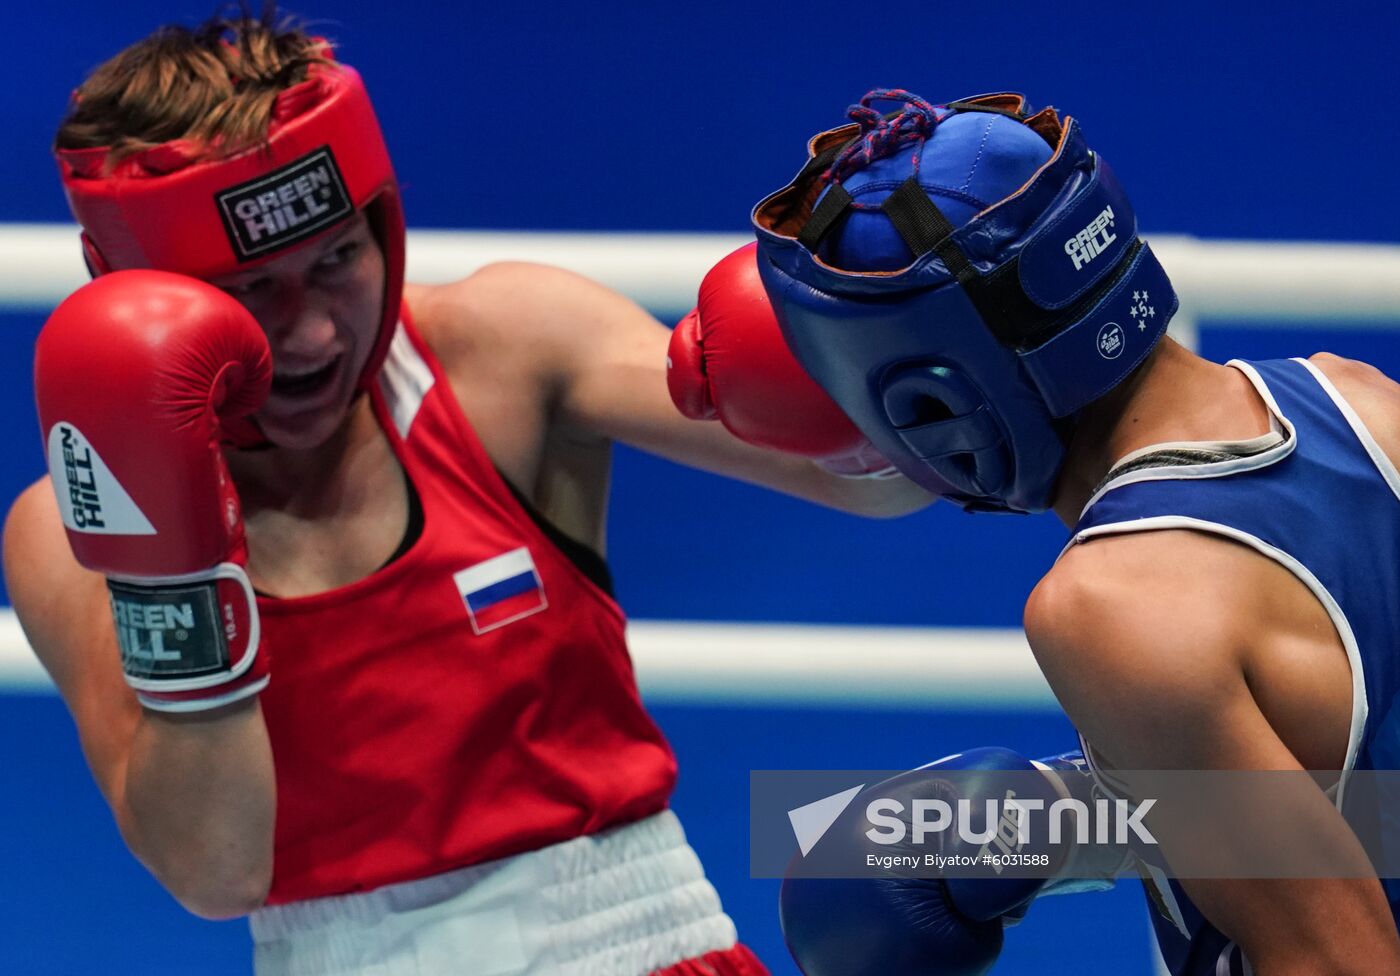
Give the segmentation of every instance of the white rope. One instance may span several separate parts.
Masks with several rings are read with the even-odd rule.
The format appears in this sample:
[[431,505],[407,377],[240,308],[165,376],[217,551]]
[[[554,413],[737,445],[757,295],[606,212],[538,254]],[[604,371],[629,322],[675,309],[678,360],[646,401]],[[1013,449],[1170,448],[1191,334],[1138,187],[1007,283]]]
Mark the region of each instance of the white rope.
[[13,609],[0,609],[0,691],[52,691],[52,683],[34,656],[23,634]]
[[[1394,328],[1400,321],[1400,245],[1217,241],[1162,235],[1150,241],[1172,276],[1189,318],[1244,319],[1249,324],[1284,326],[1297,322],[1338,322]],[[601,282],[656,310],[683,310],[693,305],[700,278],[718,259],[750,238],[742,234],[655,234],[416,231],[409,234],[408,267],[410,279],[431,283],[454,280],[496,260],[526,260],[564,267]],[[0,307],[48,309],[86,280],[75,227],[62,225],[0,224]]]
[[[1022,710],[1054,707],[1054,700],[1020,631],[996,629],[942,629],[730,624],[632,621],[627,635],[643,695],[652,703],[804,704],[855,707],[995,707]],[[24,638],[12,609],[0,609],[0,691],[53,692],[53,687]]]

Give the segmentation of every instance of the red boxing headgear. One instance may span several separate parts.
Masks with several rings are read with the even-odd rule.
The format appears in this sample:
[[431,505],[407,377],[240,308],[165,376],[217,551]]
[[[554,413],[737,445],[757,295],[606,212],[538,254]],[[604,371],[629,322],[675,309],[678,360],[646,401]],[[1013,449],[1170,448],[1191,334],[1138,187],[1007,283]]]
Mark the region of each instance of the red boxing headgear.
[[85,257],[94,276],[116,269],[153,268],[206,278],[254,268],[290,247],[312,240],[364,209],[384,254],[386,275],[382,322],[377,339],[358,384],[369,385],[385,358],[400,311],[405,261],[405,227],[397,184],[382,134],[359,74],[346,65],[313,65],[306,80],[277,95],[266,143],[223,158],[204,144],[179,139],[136,153],[107,169],[108,147],[58,151],[57,158],[70,207],[81,226]]

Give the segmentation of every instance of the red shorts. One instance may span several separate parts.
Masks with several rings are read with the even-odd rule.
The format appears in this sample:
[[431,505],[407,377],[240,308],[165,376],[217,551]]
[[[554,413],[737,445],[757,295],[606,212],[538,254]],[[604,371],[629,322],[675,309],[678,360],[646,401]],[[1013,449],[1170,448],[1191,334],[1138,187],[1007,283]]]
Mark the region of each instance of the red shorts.
[[769,971],[750,949],[740,943],[729,949],[711,952],[697,959],[687,960],[656,972],[652,976],[769,976]]

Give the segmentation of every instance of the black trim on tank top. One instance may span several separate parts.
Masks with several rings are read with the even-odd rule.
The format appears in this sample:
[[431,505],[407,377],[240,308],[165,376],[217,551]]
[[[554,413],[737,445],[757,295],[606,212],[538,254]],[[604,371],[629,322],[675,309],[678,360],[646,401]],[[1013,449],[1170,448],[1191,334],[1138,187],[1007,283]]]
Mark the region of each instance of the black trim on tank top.
[[393,552],[375,572],[386,567],[406,554],[422,535],[425,527],[425,518],[421,498],[407,471],[401,468],[407,495],[408,516],[404,534],[399,544]]
[[[614,597],[613,582],[608,564],[595,550],[563,532],[535,508],[526,497],[497,469],[498,474],[518,503],[554,546],[560,550],[586,577],[610,597]],[[425,521],[421,500],[415,487],[405,471],[409,510],[407,527],[403,538],[394,552],[379,569],[384,568],[407,553],[417,541],[424,531]]]
[[[405,470],[401,469],[407,494],[408,514],[405,531],[398,545],[391,555],[372,572],[378,572],[397,560],[407,553],[422,535],[425,527],[425,517],[420,495]],[[255,596],[271,599],[277,598],[255,587],[254,592]]]
[[611,598],[615,598],[612,576],[607,561],[592,548],[560,530],[533,506],[523,493],[519,491],[497,467],[498,475],[524,510],[551,542],[557,548],[595,585]]
[[[525,512],[553,544],[592,582],[611,598],[615,598],[612,576],[606,561],[593,549],[563,532],[538,511],[520,491],[497,469],[502,481]],[[407,495],[408,516],[405,531],[396,549],[374,572],[380,571],[407,554],[423,534],[426,520],[420,495],[406,471],[402,471]],[[255,595],[270,598],[269,594],[255,589]]]

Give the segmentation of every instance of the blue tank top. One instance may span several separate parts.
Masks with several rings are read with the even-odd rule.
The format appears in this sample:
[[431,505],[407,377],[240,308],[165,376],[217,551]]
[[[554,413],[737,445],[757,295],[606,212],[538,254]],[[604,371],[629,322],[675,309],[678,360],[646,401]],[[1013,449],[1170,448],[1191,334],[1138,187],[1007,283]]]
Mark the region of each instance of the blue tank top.
[[[1286,568],[1312,591],[1332,619],[1351,663],[1354,697],[1345,769],[1400,769],[1400,714],[1392,707],[1400,687],[1400,475],[1355,412],[1325,376],[1304,359],[1230,363],[1251,380],[1286,435],[1282,442],[1253,455],[1134,469],[1131,464],[1107,482],[1089,502],[1075,528],[1071,545],[1109,534],[1182,528],[1217,534],[1247,545]],[[1157,874],[1145,879],[1162,953],[1173,976],[1241,976],[1248,971],[1238,948],[1206,921],[1177,883]],[[1384,881],[1392,911],[1400,920],[1400,879]],[[1345,779],[1337,801],[1345,803]]]

